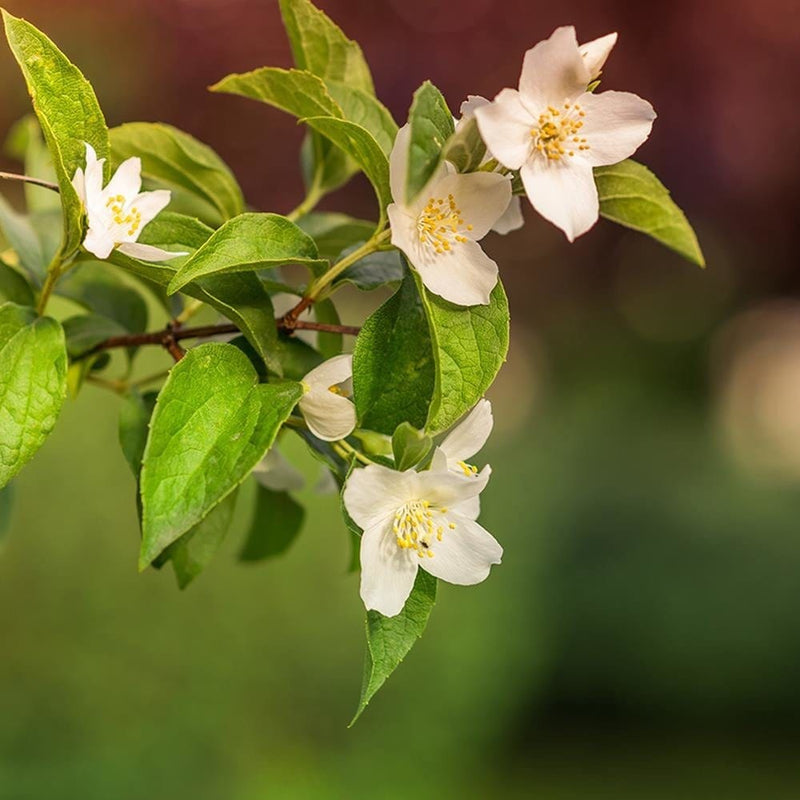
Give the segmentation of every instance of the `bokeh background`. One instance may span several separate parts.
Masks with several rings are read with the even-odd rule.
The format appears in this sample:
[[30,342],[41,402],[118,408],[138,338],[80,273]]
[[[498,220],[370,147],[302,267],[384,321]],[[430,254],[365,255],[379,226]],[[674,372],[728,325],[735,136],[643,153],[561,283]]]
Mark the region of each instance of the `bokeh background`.
[[[245,502],[222,554],[183,594],[167,573],[136,574],[137,533],[133,481],[115,444],[119,399],[91,387],[67,406],[55,434],[19,479],[11,529],[0,556],[0,798],[198,798],[609,798],[797,798],[800,794],[800,625],[800,545],[800,305],[796,240],[800,195],[800,105],[793,101],[800,64],[800,6],[793,0],[663,1],[389,0],[373,3],[321,0],[320,5],[364,46],[382,100],[403,120],[414,88],[429,77],[455,108],[468,93],[491,95],[516,82],[523,51],[561,24],[576,24],[581,41],[618,29],[621,39],[604,73],[604,87],[634,91],[652,101],[660,117],[639,157],[656,171],[695,224],[709,263],[704,272],[638,235],[603,222],[572,246],[528,208],[525,230],[490,242],[511,299],[513,340],[509,362],[493,391],[498,431],[485,454],[495,467],[482,521],[506,546],[505,562],[484,585],[467,590],[443,585],[427,634],[352,731],[344,728],[356,703],[364,648],[356,576],[346,574],[347,542],[334,499],[304,492],[310,511],[304,532],[284,560],[250,568],[234,562],[248,518]],[[257,103],[209,93],[204,88],[229,72],[291,62],[274,0],[6,0],[6,7],[43,28],[91,78],[110,125],[138,119],[170,122],[209,143],[232,165],[252,206],[286,213],[302,196],[296,158],[301,133],[292,119]],[[0,132],[29,111],[23,83],[9,54],[0,52]],[[368,184],[358,179],[322,206],[370,216],[373,202]],[[343,321],[356,323],[365,300],[344,296]],[[312,479],[315,466],[290,445]]]

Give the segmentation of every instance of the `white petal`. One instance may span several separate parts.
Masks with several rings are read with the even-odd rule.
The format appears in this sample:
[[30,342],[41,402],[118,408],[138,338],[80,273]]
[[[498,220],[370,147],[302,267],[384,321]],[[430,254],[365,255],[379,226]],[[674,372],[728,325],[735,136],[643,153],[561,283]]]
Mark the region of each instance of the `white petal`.
[[418,568],[419,557],[412,551],[398,547],[390,521],[366,530],[362,536],[360,552],[361,570],[360,595],[367,609],[375,610],[388,617],[394,616],[401,611],[413,587]]
[[406,473],[397,473],[407,475],[407,493],[409,498],[427,500],[435,507],[451,509],[470,500],[480,494],[486,486],[491,474],[491,469],[487,467],[477,475],[467,478],[463,474],[456,474],[450,471],[429,470],[417,473],[410,471]]
[[391,232],[391,243],[411,258],[419,243],[419,236],[416,226],[416,217],[411,215],[406,207],[397,203],[388,204],[387,211]]
[[352,354],[344,354],[330,358],[306,374],[302,381],[312,389],[323,388],[327,390],[330,386],[342,383],[352,378]]
[[463,119],[467,119],[474,115],[476,109],[489,104],[489,100],[481,96],[475,95],[468,95],[467,99],[460,105],[460,113]]
[[618,34],[614,32],[578,46],[590,75],[590,81],[595,80],[599,76],[604,65],[611,51],[617,42]]
[[488,148],[497,160],[506,167],[512,169],[519,169],[530,156],[532,148],[531,128],[534,122],[533,116],[522,104],[519,93],[512,89],[503,89],[489,105],[478,107],[474,112],[481,135]]
[[494,172],[475,172],[466,174],[454,173],[445,177],[434,185],[429,186],[426,190],[430,197],[446,200],[451,193],[466,225],[471,225],[472,229],[461,229],[459,233],[476,241],[484,237],[503,215],[512,197],[511,182],[509,177]]
[[581,136],[586,138],[590,149],[582,155],[591,166],[598,166],[615,164],[631,156],[649,136],[656,114],[651,104],[634,94],[624,92],[609,91],[596,94],[586,93],[579,102],[586,115],[583,119],[584,124],[580,132]]
[[274,491],[299,491],[305,486],[305,480],[303,476],[282,454],[274,445],[252,471],[254,478],[264,487]]
[[86,193],[84,172],[82,168],[78,166],[72,180],[72,184],[84,208],[86,204]]
[[[420,565],[431,574],[440,579],[457,585],[472,585],[481,582],[488,576],[492,565],[501,563],[503,549],[490,533],[475,521],[451,512],[446,518],[442,539],[432,544],[433,557],[422,559]],[[448,528],[450,523],[456,526],[452,529]]]
[[415,479],[416,474],[412,471],[399,472],[377,464],[372,464],[366,467],[355,469],[348,478],[343,494],[343,502],[350,516],[358,526],[365,530],[394,517],[394,513],[414,497]]
[[84,173],[84,202],[87,208],[93,208],[98,205],[105,210],[105,203],[102,192],[103,174],[103,170],[105,159],[97,159],[96,152],[92,146],[86,143],[86,167]]
[[487,399],[481,399],[463,419],[447,436],[442,442],[439,447],[446,455],[448,459],[456,461],[466,461],[482,449],[488,439],[493,427],[493,420],[491,404]]
[[476,520],[480,514],[481,507],[480,502],[480,495],[476,495],[476,496],[466,501],[455,506],[451,509],[453,513],[464,517],[471,520]]
[[135,197],[139,192],[141,188],[141,160],[137,157],[132,157],[122,162],[104,190],[104,194],[106,198],[113,197],[120,195],[127,201]]
[[428,290],[457,305],[467,306],[488,305],[490,301],[490,295],[497,282],[498,268],[496,263],[484,253],[480,245],[473,241],[455,243],[449,252],[418,258],[419,253],[411,254],[406,252]]
[[347,437],[354,429],[356,425],[356,417],[355,406],[349,399],[325,389],[308,392],[299,400],[299,406],[308,427],[312,434],[324,441],[336,441]]
[[120,244],[118,248],[119,252],[141,261],[152,262],[166,261],[174,258],[188,255],[189,253],[185,251],[167,251],[157,247],[136,242],[128,242]]
[[394,145],[390,155],[390,183],[392,196],[396,203],[405,204],[405,192],[411,132],[408,122],[400,128],[396,137]]
[[560,27],[547,39],[539,43],[525,53],[519,87],[522,103],[534,114],[538,114],[549,104],[559,104],[583,94],[590,79],[590,74],[578,48],[574,26]]
[[149,222],[169,204],[171,198],[171,194],[170,190],[155,190],[136,195],[130,203],[131,208],[135,207],[141,215],[143,227]]
[[83,242],[84,248],[101,260],[108,258],[116,244],[109,232],[105,227],[91,225],[91,218],[89,228]]
[[591,167],[576,156],[567,162],[549,162],[538,159],[522,168],[521,175],[527,195],[535,209],[544,217],[562,230],[570,241],[589,230],[599,217],[599,201]]
[[524,218],[521,206],[521,198],[518,196],[512,196],[506,210],[493,226],[492,230],[497,233],[503,235],[518,229],[524,225]]

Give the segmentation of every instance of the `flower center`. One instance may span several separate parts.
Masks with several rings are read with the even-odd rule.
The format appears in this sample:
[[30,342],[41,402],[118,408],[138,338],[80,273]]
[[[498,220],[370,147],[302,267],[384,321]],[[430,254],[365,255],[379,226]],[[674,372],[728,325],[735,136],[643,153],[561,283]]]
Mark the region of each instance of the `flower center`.
[[118,225],[123,226],[128,226],[127,235],[132,236],[137,232],[141,225],[142,219],[140,212],[135,206],[130,208],[125,215],[125,197],[121,195],[116,195],[107,199],[107,206],[111,211],[113,215],[113,222]]
[[584,151],[590,149],[586,138],[580,136],[579,133],[584,124],[583,119],[585,112],[578,103],[565,102],[561,109],[549,105],[546,112],[539,115],[538,125],[533,127],[530,131],[535,150],[550,161],[559,161],[565,156],[573,157],[576,151]]
[[[434,513],[445,514],[448,508],[432,508],[430,502],[426,500],[415,500],[407,503],[396,512],[393,528],[398,547],[402,549],[414,549],[420,558],[434,556],[432,545],[434,541],[442,541],[444,526],[435,522]],[[455,523],[450,522],[447,527],[453,531],[456,527]]]
[[457,465],[461,470],[465,477],[474,477],[478,475],[478,470],[477,466],[469,464],[464,461],[458,461]]
[[431,197],[417,219],[416,226],[420,243],[433,249],[435,253],[440,254],[450,251],[454,242],[464,243],[469,240],[458,231],[463,230],[471,231],[474,227],[470,224],[466,224],[452,194],[448,194],[447,199]]

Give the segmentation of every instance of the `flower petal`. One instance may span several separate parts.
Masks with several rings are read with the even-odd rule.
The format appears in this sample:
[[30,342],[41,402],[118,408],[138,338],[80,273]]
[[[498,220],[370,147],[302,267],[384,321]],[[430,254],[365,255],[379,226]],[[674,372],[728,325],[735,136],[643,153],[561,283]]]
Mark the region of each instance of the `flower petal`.
[[414,254],[406,253],[419,273],[425,286],[432,292],[457,305],[468,306],[489,304],[491,292],[497,283],[498,268],[496,263],[484,253],[480,245],[476,242],[469,240],[462,243],[455,243],[449,252],[419,258],[419,250]]
[[300,400],[299,406],[308,427],[312,434],[323,441],[336,441],[347,437],[354,429],[356,425],[356,414],[354,404],[347,398],[333,393],[327,389],[307,392]]
[[303,475],[289,462],[274,445],[256,466],[252,472],[257,482],[266,488],[276,492],[285,491],[298,491],[304,488],[305,482]]
[[521,175],[527,195],[535,209],[544,217],[562,230],[570,241],[589,230],[599,217],[599,201],[591,166],[575,157],[564,163],[555,163],[537,159],[522,168]]
[[473,116],[476,109],[488,105],[491,101],[479,95],[468,95],[467,99],[463,101],[460,107],[460,113],[463,121]]
[[401,611],[413,587],[419,564],[419,557],[412,551],[398,546],[389,521],[366,530],[362,536],[360,552],[361,570],[360,594],[367,610],[375,610],[388,617],[394,616]]
[[141,188],[141,159],[137,157],[131,157],[122,162],[105,188],[104,193],[106,198],[120,195],[128,202],[139,193]]
[[472,229],[461,229],[459,233],[476,241],[480,240],[490,231],[492,227],[504,214],[512,197],[511,182],[510,177],[491,172],[477,172],[462,174],[457,172],[446,176],[428,189],[429,195],[438,198],[446,199],[452,194],[455,203],[466,225],[470,225]]
[[592,167],[615,164],[631,156],[649,136],[656,114],[651,104],[634,94],[625,92],[608,91],[597,94],[586,93],[579,101],[585,114],[581,135],[587,139],[589,150],[584,151],[583,157]]
[[429,470],[417,473],[410,471],[401,474],[407,474],[407,498],[427,500],[431,505],[440,508],[452,509],[470,500],[480,494],[486,486],[491,475],[490,467],[486,467],[478,474],[467,478],[462,474],[457,474],[449,470]]
[[487,399],[481,399],[463,419],[446,437],[439,446],[449,459],[455,461],[465,461],[477,453],[485,444],[493,428],[493,420],[491,404]]
[[408,165],[411,130],[408,123],[399,128],[390,156],[390,184],[393,200],[401,205],[405,205],[405,189]]
[[590,75],[590,81],[596,80],[600,73],[610,53],[617,41],[618,35],[615,31],[609,34],[578,46]]
[[366,467],[355,469],[349,476],[343,494],[343,501],[348,513],[355,523],[365,531],[391,518],[405,503],[414,498],[413,490],[417,473],[411,471],[399,472],[377,464],[372,464]]
[[475,521],[451,512],[446,518],[447,526],[445,526],[441,541],[435,541],[432,545],[433,558],[422,559],[420,565],[433,576],[450,583],[460,585],[472,585],[481,582],[488,576],[492,565],[501,563],[503,549],[493,536]]
[[96,152],[92,146],[86,143],[86,167],[84,173],[84,203],[87,208],[91,208],[99,204],[105,210],[105,202],[102,197],[103,170],[105,159],[97,159]]
[[84,170],[79,166],[76,170],[72,180],[72,185],[76,192],[83,206],[86,207],[86,192]]
[[525,53],[519,87],[522,103],[536,116],[550,104],[559,104],[583,94],[590,79],[590,73],[579,50],[574,27],[568,26],[556,29],[549,39],[542,41]]
[[518,196],[512,196],[506,210],[493,226],[491,230],[501,235],[504,235],[520,228],[524,225],[524,218],[521,206],[521,198]]
[[141,193],[135,196],[131,202],[129,207],[135,207],[141,215],[142,220],[140,225],[144,226],[149,222],[168,205],[171,199],[171,194],[170,190],[161,189]]
[[124,254],[142,261],[151,262],[155,262],[166,261],[174,258],[188,255],[189,253],[185,251],[167,251],[157,247],[136,242],[127,242],[119,245],[118,250]]
[[84,248],[99,259],[103,260],[109,257],[116,244],[113,239],[109,231],[103,226],[92,225],[90,216],[90,224],[83,242]]
[[486,144],[488,149],[499,162],[509,169],[519,169],[531,155],[532,143],[531,130],[534,120],[533,116],[523,105],[518,91],[511,89],[504,89],[487,105],[476,108],[474,112],[480,133]]
[[327,389],[331,386],[342,383],[352,378],[352,366],[353,358],[351,354],[344,354],[330,358],[306,374],[302,381],[309,386],[310,390],[322,388]]

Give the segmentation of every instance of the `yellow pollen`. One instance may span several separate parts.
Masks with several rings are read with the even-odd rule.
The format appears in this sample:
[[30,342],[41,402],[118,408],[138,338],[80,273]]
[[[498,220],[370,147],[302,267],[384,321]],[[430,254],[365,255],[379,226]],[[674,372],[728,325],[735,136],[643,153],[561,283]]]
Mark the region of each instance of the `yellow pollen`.
[[106,204],[113,214],[112,219],[115,224],[128,227],[127,234],[132,237],[141,226],[142,220],[141,214],[136,207],[131,207],[125,214],[125,197],[121,195],[108,197]]
[[478,474],[478,468],[463,461],[458,461],[457,465],[463,472],[466,477],[472,477]]
[[466,223],[453,195],[449,194],[446,199],[430,197],[425,207],[417,218],[416,225],[419,240],[421,244],[433,249],[434,253],[439,254],[451,252],[454,243],[466,243],[469,238],[460,233],[461,230],[471,231],[473,226]]
[[[535,150],[550,161],[559,161],[565,156],[574,157],[576,149],[580,151],[588,150],[589,146],[586,139],[577,135],[585,122],[575,117],[584,117],[585,113],[577,103],[573,104],[566,101],[563,105],[563,111],[553,106],[548,106],[547,111],[540,114],[536,125],[532,127],[530,132]],[[576,148],[568,149],[564,144],[570,141],[580,145]]]
[[[435,556],[431,546],[434,541],[442,541],[445,530],[442,525],[434,525],[433,514],[437,510],[443,513],[448,509],[432,507],[430,501],[424,500],[415,500],[407,503],[395,513],[395,520],[392,527],[398,548],[414,550],[420,558]],[[456,530],[456,524],[449,521],[448,526],[449,530]]]

